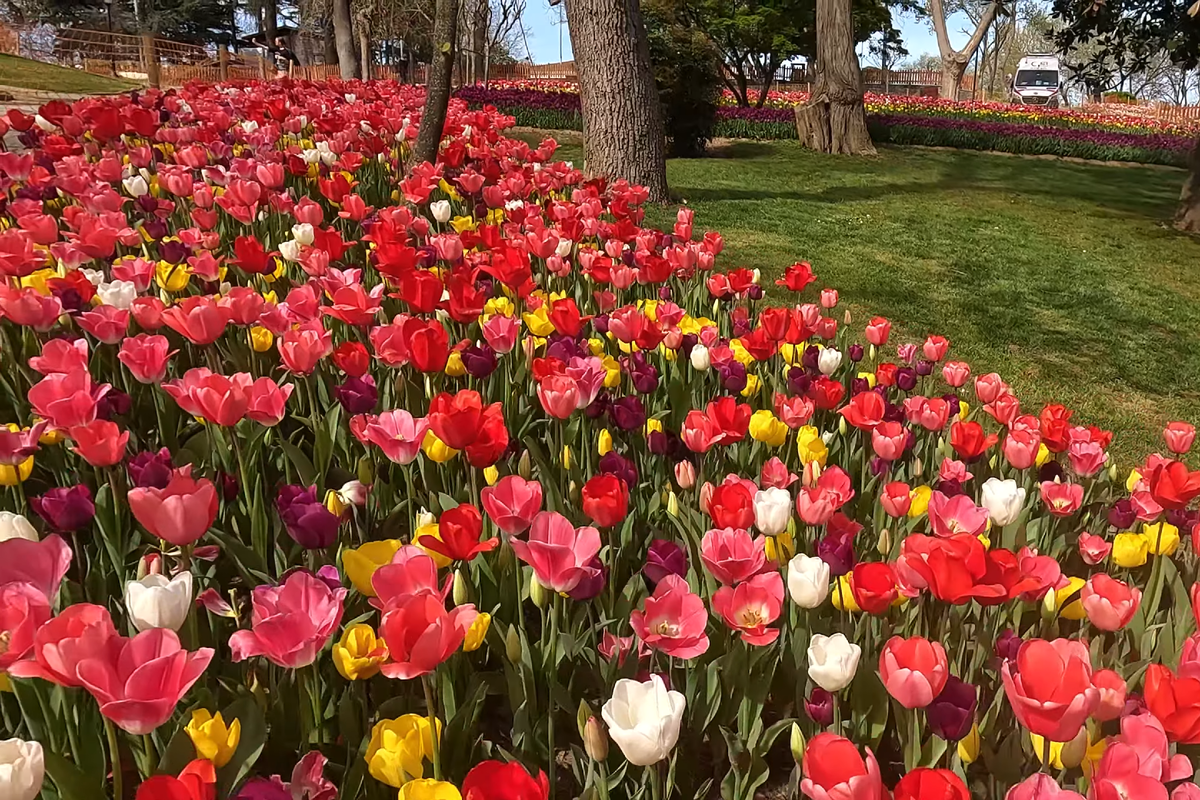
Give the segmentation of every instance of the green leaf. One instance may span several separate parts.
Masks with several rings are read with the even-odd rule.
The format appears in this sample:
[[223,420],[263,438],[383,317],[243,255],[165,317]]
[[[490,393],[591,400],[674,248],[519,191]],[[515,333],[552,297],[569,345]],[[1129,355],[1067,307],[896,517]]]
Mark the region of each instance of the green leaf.
[[94,782],[75,764],[59,755],[44,749],[44,761],[46,774],[50,777],[58,791],[61,800],[94,800],[105,796],[103,786]]
[[317,429],[314,452],[318,477],[323,477],[328,472],[338,434],[341,409],[341,404],[334,404],[327,413],[322,423]]
[[253,697],[243,697],[223,709],[221,713],[227,725],[232,724],[234,719],[239,720],[241,727],[240,741],[230,761],[218,771],[218,796],[225,797],[247,776],[261,754],[267,739],[267,725],[261,709]]
[[459,503],[455,498],[443,492],[438,494],[438,502],[444,512],[458,507]]
[[298,474],[301,483],[307,486],[315,485],[317,476],[316,470],[311,461],[297,446],[285,438],[280,437],[279,441],[282,448]]

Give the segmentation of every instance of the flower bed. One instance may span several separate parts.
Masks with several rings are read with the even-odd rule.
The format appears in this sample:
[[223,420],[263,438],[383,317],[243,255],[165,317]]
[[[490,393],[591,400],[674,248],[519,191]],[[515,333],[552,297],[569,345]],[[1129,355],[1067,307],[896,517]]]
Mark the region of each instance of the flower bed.
[[643,227],[644,189],[594,179],[503,133],[513,118],[452,101],[437,166],[409,164],[423,97],[393,83],[273,83],[49,103],[37,117],[7,113],[27,151],[0,154],[4,227],[0,234],[0,394],[8,428],[0,431],[0,719],[0,797],[282,800],[602,797],[753,797],[764,785],[813,799],[1072,798],[1197,798],[1189,749],[1200,741],[1200,635],[1196,631],[1199,472],[1187,465],[1195,428],[1172,422],[1165,447],[1125,474],[1108,460],[1111,437],[1059,405],[1024,409],[1000,376],[956,360],[946,337],[896,342],[887,319],[852,320],[802,262],[765,288],[752,271],[722,264],[723,241],[682,208],[670,233]]
[[[1091,113],[1068,109],[1042,109],[989,102],[959,102],[920,97],[867,94],[866,101],[870,129],[877,142],[939,146],[1183,166],[1197,134],[1196,123],[1169,123],[1151,118],[1114,113]],[[514,116],[518,124],[542,129],[582,129],[582,122],[577,91],[569,83],[541,89],[535,83],[528,82],[492,88],[464,87],[457,95],[473,104],[491,104]],[[763,108],[737,106],[728,91],[718,109],[715,137],[770,140],[796,138],[793,106],[808,99],[805,92],[772,92]]]

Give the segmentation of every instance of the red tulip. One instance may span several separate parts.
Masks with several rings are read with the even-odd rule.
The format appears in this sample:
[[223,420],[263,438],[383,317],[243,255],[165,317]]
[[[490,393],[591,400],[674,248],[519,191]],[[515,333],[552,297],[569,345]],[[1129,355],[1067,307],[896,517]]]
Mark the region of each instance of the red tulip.
[[411,318],[404,323],[403,330],[410,361],[416,369],[422,372],[440,372],[445,368],[449,354],[448,334],[440,322]]
[[380,670],[386,677],[407,680],[428,674],[460,648],[477,615],[474,605],[460,605],[447,612],[442,599],[428,592],[422,592],[408,597],[390,607],[383,616],[379,633],[388,646],[389,657]]
[[1177,677],[1167,667],[1152,663],[1147,670],[1144,682],[1144,694],[1147,706],[1152,714],[1161,722],[1170,740],[1182,744],[1200,744],[1200,679]]
[[494,465],[505,452],[509,444],[509,435],[503,417],[502,403],[496,402],[485,407],[476,438],[464,451],[468,463],[479,470]]
[[627,517],[629,502],[629,490],[624,481],[611,474],[604,474],[593,477],[582,488],[582,510],[596,525],[603,528],[615,526]]
[[949,668],[945,651],[941,643],[929,641],[921,637],[903,638],[895,636],[886,643],[881,653],[879,667],[880,678],[889,694],[906,708],[922,708],[929,705],[941,692],[949,677]]
[[961,458],[969,463],[978,459],[992,446],[999,440],[996,434],[984,435],[982,426],[977,422],[964,422],[956,420],[950,427],[950,437],[951,445]]
[[347,341],[335,348],[332,354],[332,362],[347,375],[353,377],[361,377],[367,373],[370,363],[370,354],[362,343],[355,341]]
[[1191,472],[1184,463],[1177,461],[1165,461],[1156,467],[1148,477],[1150,493],[1157,502],[1165,509],[1183,509],[1195,498],[1200,495],[1200,471]]
[[721,484],[714,488],[707,505],[707,510],[716,527],[749,529],[754,523],[753,493],[739,482]]
[[135,800],[216,800],[216,771],[212,761],[205,759],[196,759],[189,763],[180,773],[178,777],[163,775],[155,775],[148,778],[139,786]]
[[472,443],[478,435],[484,409],[484,405],[478,392],[471,390],[462,390],[453,395],[443,392],[434,397],[430,404],[427,417],[430,427],[436,436],[449,447],[456,450],[462,450]]
[[971,800],[970,792],[961,778],[953,772],[947,769],[917,768],[905,775],[896,785],[894,791],[894,800]]
[[416,543],[426,549],[437,553],[453,561],[469,561],[479,554],[493,550],[499,543],[498,539],[493,537],[480,543],[479,538],[482,532],[482,516],[477,508],[465,503],[444,512],[438,520],[439,536],[421,535]]
[[530,775],[522,765],[517,762],[504,763],[499,761],[491,760],[479,763],[468,772],[462,782],[461,792],[463,800],[549,800],[550,788],[546,774],[539,770],[536,778]]
[[164,336],[143,333],[124,339],[117,356],[138,382],[145,384],[157,384],[165,377],[168,359],[179,351],[169,350],[169,340]]
[[898,597],[898,589],[894,572],[890,565],[880,562],[864,562],[856,565],[853,569],[850,583],[855,602],[866,612],[872,614],[884,614]]
[[800,784],[800,791],[811,800],[882,800],[886,797],[877,762],[870,748],[866,748],[867,758],[863,759],[855,746],[849,739],[832,733],[824,732],[816,735],[810,740],[803,756],[802,765],[803,778]]
[[747,435],[752,409],[748,404],[739,404],[733,397],[725,396],[709,403],[706,409],[706,413],[720,432],[718,443],[723,444],[730,444],[741,440]]
[[856,394],[846,406],[838,411],[849,424],[861,430],[872,430],[882,422],[886,405],[883,397],[876,392],[869,391]]
[[543,495],[540,484],[535,481],[527,481],[516,474],[503,477],[492,487],[487,487],[482,490],[481,497],[483,508],[496,526],[509,535],[517,535],[527,530],[542,507]]
[[194,479],[191,475],[191,466],[187,465],[175,471],[166,488],[138,487],[130,490],[127,495],[130,509],[136,519],[154,536],[178,546],[190,545],[205,534],[212,525],[218,512],[218,499],[216,489],[209,479]]
[[149,734],[169,719],[179,701],[206,669],[214,654],[212,648],[200,648],[192,654],[183,649],[175,632],[168,629],[156,628],[140,633],[131,639],[115,636],[106,647],[79,661],[76,670],[79,682],[99,703],[101,713],[123,730],[135,735]]
[[[1065,639],[1049,641],[1034,638],[1021,645],[1016,659],[1003,663],[1001,674],[1006,694],[1018,721],[1033,733],[1057,742],[1069,742],[1078,734],[1084,722],[1092,713],[1099,700],[1099,693],[1092,683],[1092,670],[1088,649],[1084,643]],[[1200,680],[1195,684],[1200,690]]]
[[129,431],[122,431],[115,423],[105,420],[95,420],[90,423],[69,428],[68,434],[75,442],[74,451],[93,467],[106,467],[115,465],[123,459],[130,435]]

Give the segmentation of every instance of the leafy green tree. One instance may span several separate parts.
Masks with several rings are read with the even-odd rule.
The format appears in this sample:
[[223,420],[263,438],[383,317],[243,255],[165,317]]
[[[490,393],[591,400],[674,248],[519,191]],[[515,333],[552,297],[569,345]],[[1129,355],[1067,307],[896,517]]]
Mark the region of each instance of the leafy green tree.
[[716,122],[717,106],[722,87],[722,72],[719,51],[703,33],[686,24],[681,16],[682,0],[644,0],[642,8],[646,22],[651,61],[659,94],[668,144],[668,155],[674,157],[694,157],[702,155]]

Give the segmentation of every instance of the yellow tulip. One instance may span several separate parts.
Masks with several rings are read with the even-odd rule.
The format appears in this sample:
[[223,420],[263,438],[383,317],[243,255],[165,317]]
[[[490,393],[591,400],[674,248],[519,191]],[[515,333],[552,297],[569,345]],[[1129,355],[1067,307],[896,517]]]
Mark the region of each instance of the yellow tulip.
[[765,409],[754,412],[751,417],[749,425],[749,432],[752,438],[771,447],[777,447],[785,444],[789,428],[770,411]]
[[192,712],[191,719],[185,730],[192,742],[198,758],[210,761],[219,769],[230,762],[239,744],[241,731],[240,720],[235,719],[230,725],[226,725],[220,712],[214,715],[206,709],[199,709]]
[[475,221],[472,217],[464,216],[455,216],[450,222],[451,227],[459,234],[469,230],[475,230],[477,226]]
[[162,290],[174,293],[182,291],[190,283],[191,271],[189,265],[174,265],[164,261],[159,261],[156,266],[156,282]]
[[1142,566],[1147,562],[1150,549],[1150,543],[1144,535],[1131,532],[1121,532],[1114,539],[1111,557],[1114,564],[1124,568],[1132,568]]
[[1041,467],[1051,459],[1051,454],[1047,446],[1043,443],[1039,443],[1039,446],[1037,454],[1035,458],[1035,465]]
[[831,594],[832,603],[836,609],[843,610],[853,613],[861,613],[862,609],[856,604],[850,584],[850,575],[848,573],[837,578],[836,584]]
[[803,354],[803,347],[784,342],[779,345],[779,351],[785,363],[791,366],[796,366],[800,364]]
[[1150,554],[1172,556],[1180,544],[1179,531],[1177,527],[1165,522],[1154,524],[1143,524],[1142,535],[1146,540]]
[[785,531],[775,537],[767,537],[765,545],[766,558],[776,564],[787,562],[795,555],[795,547],[793,534],[789,531]]
[[647,420],[645,427],[645,434],[648,438],[652,432],[663,432],[664,428],[661,419],[651,418]]
[[368,679],[378,673],[380,665],[387,657],[386,646],[369,624],[359,623],[346,628],[340,640],[332,649],[332,658],[339,673],[347,680]]
[[731,339],[730,346],[734,359],[745,366],[749,366],[755,362],[755,358],[744,346],[739,339]]
[[274,339],[274,334],[268,329],[262,326],[256,326],[250,328],[248,335],[250,345],[254,351],[260,353],[269,351],[273,345]]
[[[365,757],[371,776],[385,784],[397,788],[411,780],[423,777],[425,759],[433,759],[433,726],[429,718],[414,714],[406,714],[396,719],[382,720],[373,727],[371,737]],[[438,739],[443,729],[439,719],[436,723]]]
[[463,648],[463,652],[471,652],[477,650],[482,646],[491,623],[491,615],[485,612],[481,612],[476,617],[468,631],[464,639]]
[[1065,619],[1078,621],[1086,617],[1086,613],[1083,608],[1079,597],[1081,590],[1086,583],[1084,579],[1077,577],[1069,577],[1067,585],[1055,591],[1055,606],[1058,610],[1059,616]]
[[613,441],[611,433],[606,429],[602,429],[598,435],[597,446],[597,451],[598,455],[603,456],[607,454],[613,450]]
[[449,355],[444,370],[445,374],[451,377],[461,377],[467,373],[462,359],[461,354],[458,350],[452,350]]
[[342,554],[342,564],[345,572],[358,592],[368,597],[377,596],[371,582],[373,575],[378,568],[388,563],[403,544],[399,540],[390,539],[367,542],[355,549],[344,550]]
[[436,463],[443,463],[452,459],[457,455],[459,451],[451,448],[443,442],[431,430],[427,432],[422,444],[422,449],[426,456]]
[[502,316],[511,317],[515,315],[515,306],[513,302],[510,298],[501,296],[491,298],[485,303],[484,310],[485,315],[490,316]]
[[[1085,728],[1079,734],[1087,737],[1087,746],[1081,766],[1086,774],[1090,774],[1092,766],[1101,758],[1107,747],[1106,738],[1102,736],[1097,739],[1092,738],[1090,731]],[[1064,747],[1070,743],[1063,743],[1050,741],[1050,766],[1055,769],[1065,769],[1062,760]],[[1030,732],[1030,741],[1039,762],[1045,764],[1045,741],[1043,737]],[[1072,767],[1077,766],[1072,763]]]
[[797,431],[797,448],[799,456],[805,465],[815,462],[824,468],[828,455],[828,450],[817,428],[813,426],[804,426]]
[[16,466],[4,465],[0,465],[0,486],[15,486],[19,483],[26,481],[31,475],[34,464],[34,456],[31,455]]
[[1136,486],[1142,479],[1141,473],[1136,469],[1131,469],[1126,481],[1126,490],[1131,493],[1134,491]]
[[740,393],[742,397],[751,397],[759,391],[762,385],[758,376],[754,374],[747,374],[746,379],[746,385]]
[[494,466],[484,467],[483,474],[488,486],[494,486],[498,480],[499,476],[498,469]]
[[605,354],[605,345],[603,340],[599,338],[593,337],[588,340],[587,344],[590,354],[600,357]]
[[966,402],[960,400],[960,410],[958,415],[960,420],[966,420],[969,415],[970,411],[970,405]]
[[461,793],[452,783],[430,779],[421,779],[408,782],[400,788],[398,800],[461,800]]
[[921,485],[913,488],[910,492],[911,502],[908,517],[914,519],[919,517],[926,513],[932,492],[931,488],[925,485]]
[[544,304],[534,312],[527,312],[522,315],[522,319],[533,335],[540,337],[546,337],[555,332],[554,326],[550,321],[548,315],[548,306]]
[[444,192],[453,200],[458,201],[462,199],[458,192],[454,189],[452,185],[447,182],[444,177],[439,180],[438,188]]
[[12,685],[7,673],[0,673],[0,692],[4,692],[13,693]]
[[60,276],[54,269],[45,268],[34,272],[20,279],[20,284],[22,288],[33,288],[40,294],[44,296],[49,296],[51,292],[47,281]]
[[604,383],[604,388],[615,388],[620,385],[621,373],[619,362],[613,357],[605,354],[602,358],[602,364],[606,371]]
[[958,742],[957,751],[958,755],[964,764],[971,764],[979,757],[981,746],[981,742],[979,730],[977,724],[973,724],[969,734]]
[[337,491],[332,489],[327,491],[324,500],[324,504],[327,510],[334,515],[340,518],[349,507],[349,504],[343,501]]

